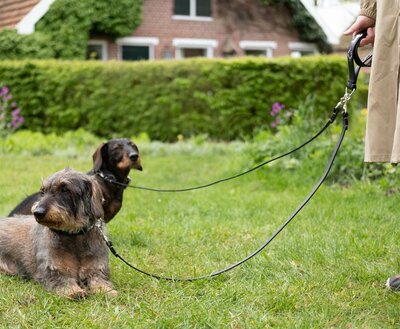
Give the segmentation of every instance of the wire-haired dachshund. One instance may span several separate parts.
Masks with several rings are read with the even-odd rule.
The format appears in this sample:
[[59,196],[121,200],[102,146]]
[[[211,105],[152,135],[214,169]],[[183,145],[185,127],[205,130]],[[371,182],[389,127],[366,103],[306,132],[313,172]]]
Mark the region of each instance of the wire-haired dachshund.
[[[99,146],[93,155],[93,168],[87,174],[93,176],[98,183],[101,189],[103,196],[104,221],[108,222],[118,213],[121,208],[123,199],[123,194],[125,187],[130,183],[129,173],[132,168],[142,171],[142,168],[138,148],[133,142],[128,139],[112,139],[107,142]],[[33,205],[39,198],[40,194],[36,193],[27,197],[10,212],[9,217],[17,215],[31,215],[31,209]]]
[[27,216],[10,217],[0,220],[0,273],[32,279],[44,285],[47,290],[72,299],[85,297],[91,293],[103,293],[111,297],[117,295],[110,280],[108,249],[103,237],[101,221],[104,215],[102,202],[103,198],[98,181],[95,177],[80,173],[70,169],[66,169],[54,174],[43,182],[38,198],[32,208],[33,215]]

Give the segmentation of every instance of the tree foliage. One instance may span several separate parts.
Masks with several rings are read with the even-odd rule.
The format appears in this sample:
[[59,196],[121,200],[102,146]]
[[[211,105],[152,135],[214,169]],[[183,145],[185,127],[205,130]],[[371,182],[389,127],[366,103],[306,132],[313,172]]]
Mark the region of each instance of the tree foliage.
[[301,39],[306,42],[311,42],[317,44],[321,52],[326,53],[331,52],[331,47],[327,40],[326,36],[322,29],[303,5],[300,0],[260,0],[263,4],[267,5],[282,6],[286,6],[292,14],[292,21],[295,28],[299,31],[299,35]]
[[91,34],[106,35],[113,38],[122,37],[131,34],[140,23],[143,0],[120,0],[116,1],[100,0],[56,0],[45,15],[37,24],[35,33],[25,36],[20,36],[14,31],[6,30],[0,32],[0,58],[22,59],[27,57],[34,58],[85,59],[87,42]]

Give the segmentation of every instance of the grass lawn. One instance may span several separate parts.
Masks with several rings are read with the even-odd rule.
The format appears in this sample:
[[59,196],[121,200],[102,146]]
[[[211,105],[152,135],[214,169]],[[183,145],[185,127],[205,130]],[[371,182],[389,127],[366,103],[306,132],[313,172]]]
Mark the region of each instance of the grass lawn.
[[[348,187],[323,186],[312,200],[285,230],[261,254],[229,273],[214,279],[191,283],[157,281],[133,271],[110,255],[112,279],[119,294],[118,298],[108,299],[101,295],[78,301],[70,301],[47,292],[37,283],[0,275],[0,328],[315,328],[400,328],[400,295],[384,289],[386,278],[400,272],[398,235],[399,193],[390,193],[377,184],[356,183]],[[295,170],[280,171],[275,168],[266,169],[231,182],[194,192],[165,194],[128,189],[125,193],[124,207],[108,226],[109,236],[118,252],[131,262],[148,271],[163,275],[181,277],[203,275],[225,267],[242,258],[260,246],[294,210],[320,177],[311,176],[300,167]],[[248,162],[240,144],[227,146],[180,149],[174,146],[161,145],[144,147],[142,155],[143,172],[132,172],[133,184],[155,187],[184,187],[207,182],[233,174],[247,168]],[[82,171],[91,169],[90,152],[73,156],[51,155],[40,156],[0,154],[0,216],[5,216],[24,196],[38,189],[42,178],[66,166]]]

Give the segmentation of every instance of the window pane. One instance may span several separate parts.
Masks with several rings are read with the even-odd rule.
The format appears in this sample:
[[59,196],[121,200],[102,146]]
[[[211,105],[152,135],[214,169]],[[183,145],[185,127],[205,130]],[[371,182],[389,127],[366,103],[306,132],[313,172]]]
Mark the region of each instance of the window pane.
[[149,47],[147,46],[122,46],[122,60],[142,60],[149,59]]
[[174,14],[177,15],[182,15],[189,16],[190,14],[190,0],[175,0],[174,5]]
[[197,0],[196,3],[196,16],[200,16],[211,17],[211,0]]
[[206,51],[205,49],[191,48],[186,48],[182,49],[183,58],[198,57],[205,57],[206,55]]
[[101,60],[102,58],[102,50],[103,50],[101,45],[88,45],[87,48],[86,59],[93,60]]
[[251,56],[264,56],[266,55],[266,51],[264,50],[255,50],[247,49],[246,51],[245,49],[245,54]]

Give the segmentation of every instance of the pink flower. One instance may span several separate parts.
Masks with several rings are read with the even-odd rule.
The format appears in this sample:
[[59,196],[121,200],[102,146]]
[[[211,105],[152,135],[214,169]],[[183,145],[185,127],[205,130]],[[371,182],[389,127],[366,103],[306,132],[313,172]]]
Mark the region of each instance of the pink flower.
[[7,86],[3,86],[0,90],[0,97],[7,95],[9,92],[9,88]]
[[273,103],[271,110],[271,116],[276,116],[284,107],[285,109],[285,105],[278,102],[274,102],[276,103]]

